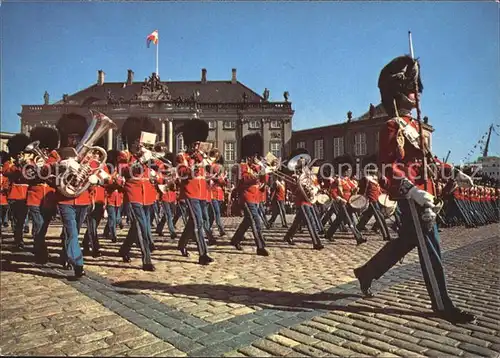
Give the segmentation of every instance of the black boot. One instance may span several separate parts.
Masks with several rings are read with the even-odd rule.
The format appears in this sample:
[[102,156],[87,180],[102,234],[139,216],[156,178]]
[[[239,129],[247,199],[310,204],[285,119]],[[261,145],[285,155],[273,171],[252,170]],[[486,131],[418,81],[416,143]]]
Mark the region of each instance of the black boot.
[[83,266],[75,266],[74,269],[74,277],[75,279],[79,279],[80,278],[86,274],[83,268]]
[[315,250],[320,250],[324,249],[324,245],[320,244],[316,244],[318,245],[314,245],[313,248]]
[[290,245],[293,246],[295,245],[295,243],[292,238],[289,238],[287,237],[283,240],[286,242]]
[[258,248],[257,251],[257,255],[260,256],[269,256],[269,252],[264,248]]
[[212,258],[207,255],[204,255],[199,257],[199,264],[202,265],[207,265],[214,261]]
[[187,249],[188,248],[179,248],[180,251],[182,256],[185,257],[189,257],[190,255]]
[[156,270],[154,265],[152,264],[143,264],[142,268],[144,271],[148,271],[152,272]]
[[456,307],[451,307],[453,308],[446,309],[442,311],[434,310],[438,315],[440,317],[450,322],[451,323],[458,324],[471,323],[475,323],[477,317],[472,314],[462,310]]
[[363,294],[366,298],[370,298],[375,296],[374,295],[371,290],[371,285],[372,279],[369,279],[363,276],[362,269],[362,267],[354,269],[354,271],[355,277],[359,280],[360,284],[360,288]]

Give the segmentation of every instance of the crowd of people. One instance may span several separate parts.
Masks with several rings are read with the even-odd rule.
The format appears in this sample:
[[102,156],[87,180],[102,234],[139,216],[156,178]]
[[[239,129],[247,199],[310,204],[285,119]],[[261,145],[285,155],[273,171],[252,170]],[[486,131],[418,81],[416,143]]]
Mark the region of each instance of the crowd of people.
[[[101,256],[101,238],[118,242],[117,228],[129,227],[118,253],[125,262],[131,262],[130,252],[135,243],[141,252],[143,270],[155,271],[151,253],[155,251],[154,234],[177,240],[180,254],[187,257],[189,240],[195,240],[200,265],[210,265],[209,247],[217,244],[228,235],[221,216],[241,216],[241,220],[228,242],[240,251],[247,231],[252,232],[258,256],[269,256],[265,237],[279,217],[284,233],[283,241],[294,246],[297,232],[308,232],[314,250],[323,250],[325,241],[333,242],[338,232],[348,233],[359,246],[367,241],[367,224],[374,222],[370,230],[379,233],[387,243],[371,260],[354,271],[363,293],[371,298],[371,282],[380,277],[412,249],[417,247],[421,256],[422,270],[434,309],[445,317],[457,321],[472,321],[474,317],[454,306],[447,293],[440,255],[438,226],[464,225],[471,227],[499,222],[499,184],[487,178],[474,182],[470,175],[436,159],[417,141],[419,124],[410,116],[419,92],[410,84],[420,82],[415,61],[406,55],[395,59],[381,71],[379,83],[383,105],[390,118],[380,134],[379,157],[375,165],[353,174],[353,162],[343,161],[337,168],[326,173],[323,167],[315,167],[307,150],[298,147],[282,162],[264,157],[262,137],[257,133],[248,134],[241,139],[239,162],[233,166],[230,182],[220,150],[207,146],[208,123],[198,119],[187,120],[181,129],[186,149],[179,153],[167,153],[166,144],[149,140],[155,137],[155,125],[148,117],[129,117],[121,130],[126,151],[104,150],[96,146],[99,131],[103,133],[116,124],[102,113],[92,112],[91,125],[83,115],[71,113],[62,116],[55,128],[35,127],[29,135],[17,134],[8,141],[9,152],[1,152],[0,193],[0,216],[3,233],[10,224],[16,247],[23,251],[28,221],[32,221],[33,253],[37,264],[46,264],[50,256],[45,239],[49,225],[54,219],[62,222],[60,264],[73,271],[76,279],[84,275],[84,255]],[[107,222],[101,235],[98,228],[105,217]],[[81,245],[79,237],[84,222],[86,226]],[[423,173],[425,160],[433,171]],[[296,214],[292,222],[287,221],[286,213]],[[177,231],[179,219],[183,222],[183,232]]]

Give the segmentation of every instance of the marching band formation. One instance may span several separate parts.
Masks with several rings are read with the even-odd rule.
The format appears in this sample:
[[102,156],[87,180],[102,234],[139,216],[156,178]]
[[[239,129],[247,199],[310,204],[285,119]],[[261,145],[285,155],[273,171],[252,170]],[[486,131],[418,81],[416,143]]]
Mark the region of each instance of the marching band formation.
[[[294,246],[297,232],[307,229],[314,250],[323,250],[325,241],[333,242],[338,231],[349,233],[359,246],[366,242],[367,225],[373,217],[372,231],[379,232],[386,244],[372,259],[354,271],[365,296],[372,297],[371,282],[379,278],[411,250],[417,246],[425,281],[434,309],[448,319],[458,322],[472,322],[473,316],[456,308],[448,296],[440,255],[438,226],[464,225],[470,228],[499,221],[499,186],[493,181],[473,182],[470,176],[435,158],[424,146],[419,135],[419,122],[412,119],[411,112],[422,89],[417,62],[407,55],[395,59],[382,70],[379,80],[382,103],[390,118],[381,132],[378,163],[353,177],[353,163],[345,161],[332,170],[324,165],[317,167],[305,149],[295,149],[284,162],[269,153],[264,157],[262,139],[259,134],[245,135],[241,141],[241,161],[232,168],[232,184],[223,168],[224,160],[219,150],[207,143],[208,123],[198,119],[188,120],[181,129],[187,150],[176,154],[166,152],[166,143],[156,142],[155,125],[149,118],[132,117],[126,120],[121,131],[126,151],[104,150],[98,144],[106,132],[117,127],[106,115],[92,111],[90,124],[83,115],[71,113],[60,118],[56,128],[35,127],[28,136],[19,133],[8,141],[9,153],[1,152],[0,191],[0,222],[5,230],[10,221],[16,247],[23,251],[27,220],[32,220],[33,253],[38,264],[47,264],[49,256],[45,238],[50,222],[57,217],[62,221],[60,264],[73,271],[75,279],[84,275],[84,256],[100,257],[101,253],[98,228],[103,218],[107,219],[103,235],[113,242],[118,242],[117,229],[124,226],[123,217],[127,218],[129,230],[118,252],[124,262],[131,262],[130,252],[134,243],[141,250],[143,271],[155,271],[151,256],[155,249],[153,233],[163,237],[166,225],[171,239],[177,239],[180,255],[189,256],[188,246],[192,239],[196,244],[200,266],[212,263],[208,248],[228,235],[221,219],[224,214],[243,217],[232,237],[227,239],[237,250],[241,250],[246,231],[250,230],[259,256],[268,256],[265,234],[280,216],[281,227],[286,228],[285,242]],[[286,211],[292,201],[295,217],[292,223],[287,222]],[[175,231],[179,218],[185,223],[182,233]],[[86,228],[81,246],[78,237],[85,222]]]

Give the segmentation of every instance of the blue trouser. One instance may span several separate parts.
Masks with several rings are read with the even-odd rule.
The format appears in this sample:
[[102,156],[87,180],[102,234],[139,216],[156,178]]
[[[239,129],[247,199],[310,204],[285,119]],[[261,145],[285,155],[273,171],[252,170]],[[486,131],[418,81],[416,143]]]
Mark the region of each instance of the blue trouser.
[[189,213],[188,221],[180,238],[178,245],[178,249],[185,249],[190,239],[194,237],[196,241],[198,247],[199,255],[202,256],[207,255],[208,253],[207,245],[205,241],[205,232],[203,220],[202,200],[196,199],[188,199],[184,200]]
[[324,234],[324,227],[320,219],[321,215],[321,210],[319,206],[319,204],[313,204],[313,217],[316,223],[316,225],[320,234]]
[[166,201],[162,202],[164,215],[163,216],[160,221],[156,229],[157,233],[161,234],[163,231],[165,224],[166,223],[167,223],[169,230],[169,231],[171,235],[175,235],[175,227],[173,223],[173,216],[175,212],[176,206],[174,202],[164,202]]
[[266,216],[266,212],[264,202],[260,202],[258,205],[258,212],[260,216],[265,227],[268,228],[270,227],[269,223]]
[[[422,224],[420,219],[423,209],[416,204],[417,214],[419,219],[418,223],[422,228],[425,244],[427,248],[428,256],[426,257],[419,246],[415,226],[409,204],[407,200],[399,200],[398,205],[401,211],[401,225],[398,238],[389,242],[363,266],[364,274],[367,278],[378,279],[398,262],[415,247],[418,247],[419,259],[426,287],[430,297],[433,307],[437,307],[437,301],[440,298],[445,310],[454,306],[448,294],[446,284],[441,258],[439,234],[435,225],[428,229]],[[438,286],[436,290],[431,286],[429,273],[433,276]],[[427,266],[426,262],[430,263],[430,267]]]
[[74,266],[83,266],[83,258],[78,238],[79,232],[86,215],[88,208],[87,204],[82,206],[65,204],[58,204],[58,207],[63,226],[65,249],[62,256],[70,262]]
[[130,222],[130,203],[127,202],[123,204],[122,213],[122,215],[126,216],[126,221],[128,225]]
[[210,224],[209,213],[209,209],[208,211],[209,205],[210,205],[208,201],[204,200],[200,202],[202,210],[203,222],[203,226],[208,239],[213,239],[213,237]]
[[33,227],[32,230],[34,238],[34,251],[35,257],[43,259],[48,259],[48,252],[45,239],[49,224],[52,218],[55,213],[55,208],[46,208],[38,206],[28,206],[29,215],[33,223]]
[[12,215],[13,227],[15,243],[18,244],[23,242],[23,232],[26,219],[27,218],[28,208],[26,204],[26,200],[10,200],[10,208]]
[[98,227],[103,217],[104,213],[104,203],[95,203],[93,210],[90,211],[87,216],[87,229],[84,236],[83,242],[83,246],[84,250],[88,250],[91,245],[92,251],[94,253],[99,251],[100,247],[98,239]]
[[0,225],[3,226],[7,224],[8,222],[8,209],[9,209],[8,205],[0,205]]
[[334,214],[338,215],[338,204],[334,201],[332,201],[329,207],[325,212],[322,217],[322,224],[325,225],[328,221],[332,226],[333,222],[332,218],[333,214]]
[[117,235],[116,228],[118,224],[118,220],[121,220],[121,208],[118,206],[114,206],[107,205],[106,210],[108,214],[108,219],[106,227],[106,232],[109,238],[110,236],[112,241],[117,241]]
[[150,264],[152,263],[151,258],[151,254],[150,243],[152,243],[152,238],[150,238],[150,207],[137,203],[130,203],[128,204],[131,225],[127,235],[119,251],[120,255],[124,256],[128,255],[133,244],[136,243],[140,248],[142,255],[142,261],[143,265]]
[[285,209],[284,206],[284,201],[282,200],[278,200],[274,198],[272,202],[272,216],[269,221],[269,225],[273,224],[279,214],[281,220],[282,226],[286,227],[287,226]]
[[359,232],[354,224],[354,220],[353,217],[354,213],[351,207],[347,204],[343,205],[341,204],[339,209],[339,213],[332,224],[329,228],[326,234],[326,238],[332,238],[338,228],[344,220],[347,225],[348,225],[357,241],[362,239],[361,233]]
[[300,227],[304,224],[307,226],[310,235],[314,246],[318,246],[322,244],[318,233],[321,230],[315,217],[316,214],[312,205],[302,205],[297,208],[297,213],[292,224],[290,228],[285,235],[285,240],[291,240],[294,236]]
[[173,222],[174,226],[176,225],[179,218],[182,217],[185,226],[186,224],[187,226],[188,216],[188,210],[187,205],[185,200],[179,200],[177,207],[177,210],[175,214]]
[[358,231],[363,230],[370,219],[374,215],[376,223],[380,229],[382,235],[385,240],[389,240],[390,236],[386,222],[384,217],[381,213],[379,203],[375,201],[371,201],[367,209],[362,213],[357,226]]
[[234,244],[239,244],[244,238],[244,233],[251,227],[255,242],[258,249],[263,249],[265,246],[265,242],[262,235],[262,230],[261,217],[259,213],[259,204],[253,203],[244,203],[243,208],[244,218],[238,227],[231,241]]
[[151,221],[151,225],[155,224],[155,226],[158,226],[160,219],[160,212],[159,203],[160,202],[156,201],[150,206],[150,213]]
[[223,202],[212,198],[211,202],[211,206],[212,210],[209,212],[210,216],[210,229],[213,225],[214,221],[215,221],[219,231],[220,235],[223,235],[225,231],[221,218],[221,207]]

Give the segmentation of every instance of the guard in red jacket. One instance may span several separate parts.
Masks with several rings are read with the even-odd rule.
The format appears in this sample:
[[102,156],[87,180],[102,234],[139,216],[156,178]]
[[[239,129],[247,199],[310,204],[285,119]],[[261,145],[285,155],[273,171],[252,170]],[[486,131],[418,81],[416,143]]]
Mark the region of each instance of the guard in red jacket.
[[[56,180],[57,191],[55,197],[58,209],[62,219],[63,229],[64,244],[60,259],[63,267],[68,268],[70,264],[74,270],[74,277],[79,278],[85,274],[83,267],[84,263],[78,237],[82,224],[85,219],[90,202],[90,194],[88,190],[84,191],[78,196],[74,198],[70,198],[66,197],[61,193],[59,180],[61,179],[59,175]],[[70,113],[62,116],[58,122],[57,127],[59,133],[60,143],[60,149],[51,151],[45,165],[41,169],[42,175],[57,175],[64,172],[65,168],[72,168],[75,170],[80,170],[80,164],[75,157],[76,152],[75,149],[84,136],[88,127],[86,118],[76,113]]]
[[[421,148],[418,124],[411,116],[412,109],[416,107],[417,97],[423,89],[419,74],[419,63],[408,55],[396,58],[383,68],[380,74],[378,83],[384,109],[390,118],[380,132],[379,149],[379,161],[383,168],[382,173],[389,180],[389,193],[392,200],[398,200],[398,205],[401,211],[402,223],[398,238],[390,241],[364,265],[354,270],[354,274],[358,278],[362,292],[367,296],[373,296],[370,289],[372,281],[378,279],[409,252],[417,246],[425,284],[432,303],[432,308],[442,317],[454,323],[464,323],[474,321],[474,316],[457,308],[449,296],[442,264],[439,237],[435,221],[436,215],[432,209],[435,207],[432,177],[427,184],[422,175],[423,167],[421,161],[427,148]],[[459,172],[456,178],[459,182],[472,184],[471,178]]]
[[368,199],[369,205],[367,209],[362,213],[357,226],[358,231],[364,230],[366,225],[373,215],[375,219],[378,228],[380,228],[383,239],[386,241],[390,240],[390,234],[386,223],[385,218],[381,212],[378,200],[381,194],[381,185],[379,184],[379,180],[376,169],[372,171],[367,168],[367,174],[360,180],[359,193]]
[[112,242],[117,242],[117,237],[116,228],[118,224],[118,220],[121,220],[121,209],[123,202],[123,188],[125,181],[122,175],[121,176],[118,169],[119,161],[118,163],[119,151],[115,150],[109,150],[107,154],[107,169],[110,177],[104,180],[104,184],[106,200],[106,211],[108,215],[107,224],[105,230],[105,237],[110,238]]
[[[176,181],[177,183],[175,168],[173,168],[164,173],[164,183],[158,188],[161,195],[161,202],[163,209],[163,215],[156,229],[156,231],[159,236],[163,236],[163,230],[165,225],[167,223],[170,234],[172,240],[176,240],[177,236],[174,223],[174,216],[176,211],[177,191]],[[171,166],[173,166],[175,162],[174,153],[167,153],[164,159],[169,161]]]
[[[44,165],[49,153],[57,148],[59,144],[59,134],[54,128],[46,127],[35,127],[30,134],[30,143],[38,142],[38,148],[44,155],[40,158],[38,156],[29,161],[31,166],[29,175],[29,185],[27,199],[28,212],[33,224],[33,228],[35,263],[44,264],[48,262],[48,252],[45,239],[49,224],[56,212],[57,208],[55,182],[54,177],[45,178],[41,175],[40,168]],[[38,155],[33,152],[32,155]]]
[[279,214],[281,221],[283,229],[288,227],[286,220],[286,215],[284,203],[286,198],[286,185],[284,180],[277,176],[275,176],[274,182],[272,187],[271,194],[272,215],[269,221],[270,228],[274,223]]
[[7,198],[10,188],[10,184],[8,178],[3,173],[3,164],[9,160],[9,156],[7,152],[1,150],[0,155],[0,225],[4,228],[8,227],[8,220],[7,216],[8,212],[8,202]]
[[222,237],[226,235],[221,216],[221,210],[224,200],[225,187],[228,185],[228,182],[223,165],[224,163],[224,158],[218,149],[215,148],[210,151],[209,157],[214,159],[213,163],[211,164],[210,173],[212,177],[209,181],[210,197],[210,203],[211,209],[209,213],[210,219],[209,225],[211,229],[215,220],[218,229],[220,237]]
[[187,245],[190,239],[194,238],[197,244],[199,253],[199,265],[207,265],[214,260],[208,256],[208,248],[205,239],[205,231],[203,219],[202,202],[206,200],[208,191],[206,177],[206,160],[207,154],[200,151],[200,143],[205,141],[208,136],[209,128],[207,122],[197,119],[191,119],[185,123],[181,130],[185,144],[187,148],[186,152],[179,153],[176,158],[178,175],[180,178],[180,199],[184,199],[187,206],[189,218],[178,244],[178,248],[183,256],[188,257]]
[[255,133],[244,136],[241,141],[241,152],[242,160],[239,167],[236,179],[237,183],[236,186],[240,203],[244,213],[244,219],[237,229],[230,243],[235,246],[237,250],[242,250],[241,243],[248,228],[251,228],[257,248],[257,255],[262,256],[268,256],[269,254],[265,247],[265,241],[262,235],[262,228],[263,224],[258,211],[261,200],[261,193],[260,186],[266,182],[266,175],[263,168],[257,164],[257,159],[262,156],[263,143],[262,138],[259,133]]
[[8,197],[13,223],[13,227],[15,243],[18,249],[24,249],[23,230],[28,211],[27,206],[28,179],[23,171],[28,163],[27,154],[24,150],[29,143],[29,138],[24,134],[17,134],[8,140],[7,146],[9,150],[10,160],[3,164],[3,174],[8,178],[11,185]]
[[155,132],[155,126],[151,119],[146,117],[142,118],[129,117],[125,122],[122,128],[122,137],[126,146],[130,150],[122,152],[122,155],[125,159],[126,163],[120,165],[120,173],[124,176],[125,180],[124,190],[125,196],[125,201],[129,203],[130,227],[128,234],[119,251],[124,262],[131,262],[129,254],[131,248],[134,243],[138,243],[142,254],[142,269],[146,271],[154,271],[155,269],[151,259],[151,252],[154,248],[153,239],[151,233],[151,207],[154,203],[156,199],[157,193],[155,185],[161,182],[161,174],[156,170],[152,168],[153,163],[156,169],[160,164],[156,163],[150,150],[146,149],[141,141],[141,132],[143,132],[151,134]]

